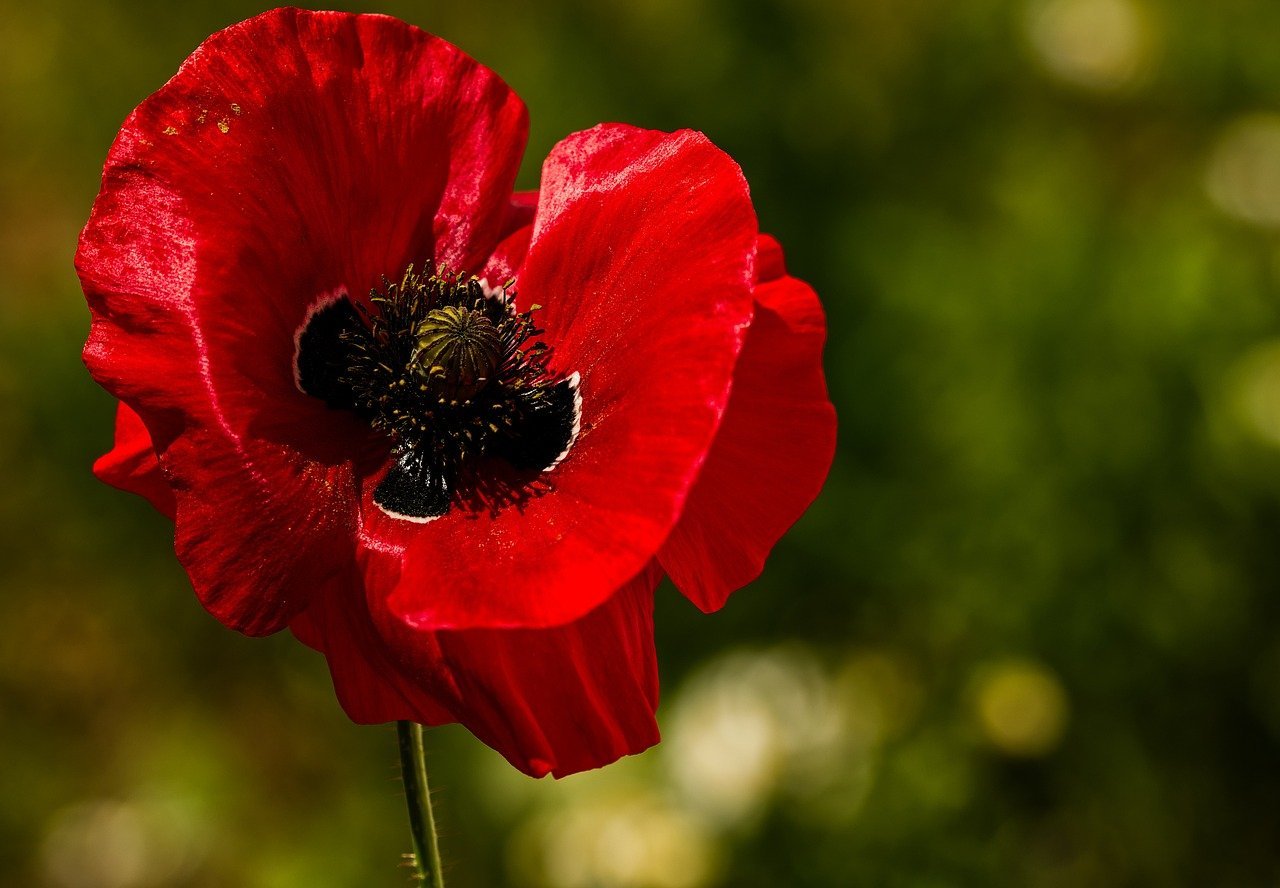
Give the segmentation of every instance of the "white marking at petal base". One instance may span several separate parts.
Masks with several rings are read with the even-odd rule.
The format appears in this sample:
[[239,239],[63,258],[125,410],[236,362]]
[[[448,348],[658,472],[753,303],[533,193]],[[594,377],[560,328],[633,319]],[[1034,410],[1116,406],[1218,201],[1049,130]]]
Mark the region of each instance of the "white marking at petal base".
[[570,439],[563,451],[543,470],[549,472],[558,466],[567,456],[575,444],[581,429],[582,403],[582,397],[580,389],[580,373],[576,371],[566,377],[574,396],[574,414],[572,430]]
[[417,524],[426,524],[436,520],[442,516],[412,516],[401,514],[390,509],[375,501],[375,504],[379,510],[390,517],[411,522]]
[[307,310],[302,322],[295,330],[293,338],[295,348],[292,363],[292,372],[295,386],[302,394],[309,394],[303,389],[298,364],[301,347],[301,339],[316,314],[343,298],[349,298],[346,287],[340,286],[333,290],[322,294],[314,300]]

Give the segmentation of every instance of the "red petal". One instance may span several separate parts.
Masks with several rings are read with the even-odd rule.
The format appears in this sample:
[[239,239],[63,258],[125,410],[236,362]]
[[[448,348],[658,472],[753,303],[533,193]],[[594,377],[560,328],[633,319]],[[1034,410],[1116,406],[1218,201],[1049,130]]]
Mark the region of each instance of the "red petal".
[[214,35],[191,56],[173,79],[129,116],[110,152],[100,194],[80,243],[76,262],[95,321],[84,356],[96,379],[140,413],[177,493],[177,549],[205,606],[227,625],[255,634],[276,630],[305,602],[312,589],[350,564],[354,513],[352,460],[364,456],[368,429],[297,391],[292,376],[293,337],[312,301],[342,286],[357,294],[416,259],[430,258],[477,270],[502,233],[526,128],[525,108],[498,77],[446,43],[391,18],[283,9],[265,14]]
[[574,623],[551,629],[486,629],[431,631],[413,629],[383,611],[376,631],[365,608],[330,596],[325,608],[311,609],[291,625],[298,637],[326,653],[339,700],[350,717],[360,724],[406,719],[433,725],[458,721],[527,774],[560,776],[597,767],[653,746],[659,739],[654,713],[658,702],[658,680],[653,641],[652,602],[660,572],[653,564],[593,611]]
[[515,192],[512,196],[507,218],[508,222],[505,230],[509,232],[532,224],[536,211],[539,195],[537,190]]
[[771,548],[814,500],[826,478],[835,448],[835,414],[827,395],[822,366],[822,351],[827,328],[818,297],[807,284],[786,275],[776,241],[761,237],[759,269],[768,274],[755,289],[756,311],[736,370],[732,395],[713,447],[685,507],[684,514],[660,553],[661,564],[681,591],[706,612],[722,607],[730,593],[759,576]]
[[519,300],[546,306],[538,318],[555,350],[551,363],[560,373],[581,373],[582,431],[567,459],[541,479],[550,491],[492,514],[455,511],[427,525],[414,525],[388,518],[364,502],[361,557],[369,571],[388,578],[389,609],[424,629],[563,625],[593,609],[648,563],[671,531],[720,421],[749,312],[756,223],[742,175],[735,163],[697,132],[666,134],[616,126],[601,126],[563,141],[548,158],[531,244],[519,275]]
[[491,287],[501,287],[515,276],[527,253],[532,233],[532,226],[537,200],[537,191],[526,191],[513,194],[503,228],[504,236],[493,252],[480,275]]
[[97,459],[93,466],[93,472],[101,480],[119,489],[145,497],[159,512],[172,519],[174,515],[175,507],[173,491],[162,475],[150,435],[138,415],[125,404],[117,403],[114,445],[110,451]]
[[[441,684],[424,677],[415,685],[391,658],[390,651],[375,629],[359,593],[360,581],[357,575],[336,578],[316,591],[307,609],[293,618],[288,626],[299,640],[326,655],[337,697],[348,717],[358,724],[376,724],[399,720],[411,720],[435,725],[455,722],[450,712],[436,701],[441,691]],[[434,647],[434,641],[425,632],[418,643]]]

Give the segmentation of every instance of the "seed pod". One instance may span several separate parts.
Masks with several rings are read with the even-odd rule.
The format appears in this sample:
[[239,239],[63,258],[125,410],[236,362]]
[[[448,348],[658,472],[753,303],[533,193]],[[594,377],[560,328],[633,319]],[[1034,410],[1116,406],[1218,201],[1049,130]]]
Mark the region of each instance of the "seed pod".
[[501,341],[493,322],[481,312],[458,306],[446,306],[430,310],[415,331],[417,345],[411,359],[411,368],[432,392],[451,401],[467,401],[483,389],[498,367],[501,359]]

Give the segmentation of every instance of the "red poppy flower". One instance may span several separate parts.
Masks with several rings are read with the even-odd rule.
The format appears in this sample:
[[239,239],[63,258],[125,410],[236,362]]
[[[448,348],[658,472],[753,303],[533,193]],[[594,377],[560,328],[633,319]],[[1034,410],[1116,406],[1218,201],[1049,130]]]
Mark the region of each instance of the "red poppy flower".
[[528,774],[564,774],[605,764],[657,742],[652,598],[663,573],[707,612],[760,573],[768,551],[817,494],[832,458],[835,422],[820,369],[825,323],[814,292],[785,272],[778,244],[761,236],[740,168],[701,134],[604,125],[566,138],[547,157],[537,195],[512,193],[528,125],[524,105],[496,75],[444,41],[388,17],[279,9],[211,36],[164,87],[131,113],[114,143],[76,261],[94,321],[83,357],[95,379],[120,400],[114,449],[94,465],[102,480],[146,497],[175,522],[176,551],[205,607],[225,625],[255,636],[287,628],[326,655],[340,702],[355,722],[461,722]]

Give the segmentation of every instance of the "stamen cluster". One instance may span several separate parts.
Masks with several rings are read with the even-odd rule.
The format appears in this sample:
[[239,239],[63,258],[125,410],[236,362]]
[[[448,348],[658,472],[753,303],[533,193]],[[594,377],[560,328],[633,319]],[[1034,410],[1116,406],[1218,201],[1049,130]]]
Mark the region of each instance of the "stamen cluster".
[[470,456],[485,454],[495,437],[512,432],[545,395],[551,381],[547,365],[550,349],[541,341],[528,342],[543,333],[532,320],[533,311],[516,312],[510,281],[502,289],[490,290],[473,276],[415,270],[411,265],[397,284],[386,280],[369,298],[376,311],[358,307],[365,323],[342,330],[344,366],[337,379],[351,391],[354,409],[367,417],[372,426],[388,434],[400,449],[420,452],[442,469],[456,468]]

